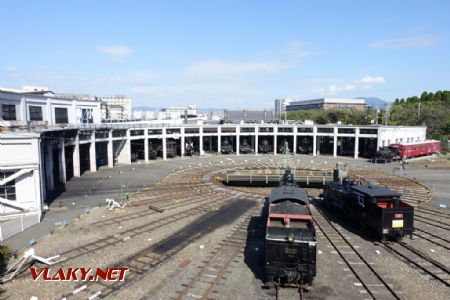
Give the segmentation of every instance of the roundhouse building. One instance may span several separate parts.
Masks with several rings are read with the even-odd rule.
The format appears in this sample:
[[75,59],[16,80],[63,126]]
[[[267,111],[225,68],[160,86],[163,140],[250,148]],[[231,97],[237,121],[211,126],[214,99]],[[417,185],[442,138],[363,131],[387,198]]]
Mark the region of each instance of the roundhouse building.
[[[239,155],[240,144],[245,140],[254,149],[254,153],[258,155],[259,146],[266,139],[273,147],[273,154],[282,154],[279,146],[287,143],[291,152],[309,154],[313,156],[321,155],[361,157],[369,157],[380,147],[394,142],[423,141],[426,135],[426,127],[355,126],[333,125],[244,124],[212,124],[175,126],[151,125],[143,123],[123,123],[113,124],[100,124],[68,125],[63,128],[51,128],[36,130],[34,134],[20,132],[0,134],[0,174],[4,174],[0,180],[0,214],[5,218],[21,217],[25,214],[33,211],[38,216],[45,201],[57,185],[64,185],[69,178],[81,176],[85,171],[96,172],[102,163],[111,168],[116,164],[130,164],[135,160],[149,161],[149,148],[158,149],[159,157],[164,160],[174,156],[185,156],[185,146],[188,140],[194,145],[200,155],[207,153],[221,153],[221,145],[226,138],[232,143],[235,154]],[[176,149],[169,157],[170,145]],[[20,153],[26,153],[26,158],[21,156]],[[5,228],[2,236],[5,238]]]
[[[244,143],[253,149],[254,155],[259,155],[259,146],[269,143],[274,155],[283,153],[282,146],[287,144],[291,153],[334,156],[369,157],[381,147],[393,143],[423,141],[426,136],[426,127],[396,127],[375,125],[369,126],[284,124],[260,122],[248,123],[184,125],[151,124],[146,122],[102,123],[97,119],[100,114],[100,103],[92,99],[67,98],[55,96],[47,91],[32,93],[1,91],[0,96],[0,103],[3,115],[10,119],[0,122],[0,241],[38,222],[45,202],[51,198],[55,191],[73,177],[80,177],[85,171],[96,172],[99,167],[113,168],[115,164],[130,164],[138,160],[145,162],[149,161],[151,152],[157,152],[157,158],[166,160],[176,156],[184,157],[186,153],[186,144],[192,145],[199,155],[212,154],[220,154],[222,145],[226,139],[236,155],[245,155],[240,152],[240,145]],[[42,108],[42,121],[48,121],[42,126],[22,126],[30,119],[31,113],[30,106],[38,106]],[[93,109],[88,115],[93,116],[92,123],[80,122],[76,112],[85,109]],[[57,108],[66,107],[69,115],[55,122]]]

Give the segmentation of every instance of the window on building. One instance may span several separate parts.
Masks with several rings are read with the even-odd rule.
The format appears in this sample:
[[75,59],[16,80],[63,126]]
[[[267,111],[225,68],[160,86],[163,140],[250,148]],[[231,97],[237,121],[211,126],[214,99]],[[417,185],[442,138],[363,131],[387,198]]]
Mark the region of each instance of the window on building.
[[298,130],[298,132],[313,132],[313,128],[307,127],[299,127]]
[[16,120],[16,106],[14,105],[6,104],[2,104],[2,119],[7,121],[12,120]]
[[242,127],[240,131],[241,132],[255,132],[255,128],[253,127]]
[[355,128],[338,128],[338,133],[343,134],[354,134],[355,132]]
[[217,128],[204,128],[203,131],[205,133],[217,133]]
[[188,134],[198,134],[199,132],[199,128],[185,128],[185,133]]
[[93,110],[91,109],[81,109],[81,116],[80,123],[93,123]]
[[[13,180],[8,182],[8,183],[4,185],[0,185],[0,197],[5,199],[12,200],[16,200],[15,180]],[[0,180],[3,180],[13,175],[16,172],[6,171],[1,171],[0,169]]]
[[55,123],[59,124],[64,123],[68,123],[68,115],[67,108],[60,108],[56,107],[55,110]]
[[319,133],[332,133],[334,132],[334,128],[318,128],[317,131]]
[[42,107],[40,106],[29,106],[29,117],[30,121],[42,121],[43,119],[42,111]]

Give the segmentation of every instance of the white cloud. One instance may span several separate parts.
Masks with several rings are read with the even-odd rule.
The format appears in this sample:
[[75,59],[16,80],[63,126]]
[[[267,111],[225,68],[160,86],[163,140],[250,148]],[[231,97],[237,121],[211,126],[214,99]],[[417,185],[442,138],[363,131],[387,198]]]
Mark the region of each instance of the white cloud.
[[133,53],[134,51],[131,47],[123,45],[110,45],[108,46],[102,46],[98,47],[98,51],[107,55],[110,57],[111,61],[115,62],[119,62],[124,60],[127,57]]
[[361,89],[369,89],[374,87],[377,85],[385,83],[386,81],[384,77],[379,77],[366,76],[360,79],[354,80],[350,83],[345,84],[341,86],[331,85],[327,88],[321,88],[313,89],[313,94],[321,96],[329,95],[332,96],[346,92]]
[[260,58],[252,60],[239,60],[215,59],[206,59],[195,62],[189,65],[182,70],[182,75],[192,78],[202,78],[234,76],[242,75],[243,76],[273,73],[297,67],[309,53],[304,49],[306,48],[303,43],[297,40],[293,40],[275,50],[267,50],[261,51],[256,55]]
[[416,36],[406,37],[401,38],[387,39],[383,40],[375,41],[369,44],[369,47],[379,49],[405,48],[425,48],[434,46],[440,42],[440,38],[436,36],[432,35],[420,35]]
[[8,72],[16,72],[19,70],[15,67],[5,67],[4,66],[3,71]]
[[231,61],[221,60],[204,60],[193,64],[189,66],[184,70],[183,74],[189,76],[195,77],[212,76],[224,76],[233,75],[262,72],[265,73],[273,72],[288,68],[288,65],[279,61],[264,61],[242,62]]
[[358,87],[365,88],[371,88],[375,85],[385,83],[385,78],[383,77],[376,77],[366,76],[361,79],[355,80],[352,83]]
[[147,85],[131,88],[129,93],[136,99],[149,99],[164,106],[169,100],[171,105],[185,105],[191,103],[203,107],[214,107],[218,108],[225,107],[248,107],[250,103],[252,105],[258,104],[253,101],[256,99],[262,99],[265,93],[244,83],[232,83],[222,82],[220,83],[186,83],[164,84]]

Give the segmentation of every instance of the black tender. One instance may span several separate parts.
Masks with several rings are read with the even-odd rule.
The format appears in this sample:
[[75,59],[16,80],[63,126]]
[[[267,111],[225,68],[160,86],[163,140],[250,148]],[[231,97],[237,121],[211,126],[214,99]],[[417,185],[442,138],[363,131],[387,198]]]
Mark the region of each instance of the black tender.
[[414,208],[408,204],[400,200],[400,194],[385,187],[370,185],[362,185],[351,183],[348,179],[344,179],[342,184],[338,182],[331,182],[325,187],[323,196],[325,205],[338,212],[342,213],[359,224],[362,229],[373,229],[379,236],[383,240],[387,239],[396,240],[400,239],[406,235],[411,235],[414,230],[413,224]]
[[[293,175],[290,171],[286,171],[281,180],[281,186],[274,188],[267,202],[269,208],[268,225],[266,231],[265,268],[268,282],[278,285],[288,285],[311,284],[316,274],[316,239],[315,230],[312,220],[301,220],[294,218],[301,215],[306,217],[311,216],[309,206],[309,198],[307,194],[303,189],[296,186]],[[289,219],[289,223],[285,224],[285,218]],[[282,218],[277,217],[281,214]]]

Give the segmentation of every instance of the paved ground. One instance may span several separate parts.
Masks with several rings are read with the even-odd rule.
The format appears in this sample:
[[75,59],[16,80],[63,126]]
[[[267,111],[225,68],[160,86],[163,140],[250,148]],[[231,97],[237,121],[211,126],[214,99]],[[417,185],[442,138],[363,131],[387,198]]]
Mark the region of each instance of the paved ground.
[[[8,240],[7,244],[16,249],[26,247],[30,238],[39,238],[60,225],[54,223],[74,218],[89,208],[93,210],[89,214],[53,233],[42,238],[35,247],[40,255],[48,256],[63,252],[69,248],[74,249],[105,236],[113,235],[125,228],[132,228],[185,208],[164,211],[164,215],[149,211],[139,219],[124,219],[117,224],[101,226],[106,220],[141,211],[145,208],[132,208],[111,212],[93,207],[105,205],[105,198],[117,198],[120,191],[120,185],[127,184],[130,191],[141,189],[154,183],[176,169],[218,162],[269,160],[274,159],[273,155],[243,156],[215,156],[168,160],[102,169],[95,173],[86,173],[82,177],[71,180],[67,185],[67,190],[51,204],[50,209],[43,222]],[[152,271],[143,274],[143,278],[117,291],[113,298],[122,299],[162,299],[175,298],[177,294],[198,271],[206,259],[214,253],[221,241],[227,238],[235,223],[214,227],[213,232],[202,235],[175,254],[166,262]],[[445,299],[442,289],[431,282],[415,270],[386,252],[358,233],[348,229],[338,221],[337,225],[341,224],[346,235],[361,251],[366,256],[373,259],[372,265],[380,269],[382,274],[392,281],[396,290],[404,292],[405,299]],[[255,231],[255,236],[246,242],[246,251],[234,261],[217,290],[215,298],[221,299],[274,299],[274,291],[261,289],[263,270],[261,266],[264,230],[264,226]],[[318,274],[314,284],[314,290],[305,298],[310,299],[365,299],[367,295],[362,294],[359,281],[352,275],[322,233],[318,229]],[[155,231],[143,231],[137,237],[127,238],[107,251],[89,253],[71,261],[70,266],[88,266],[108,265],[163,239],[174,237],[173,232],[185,230],[200,220],[195,215],[186,218]],[[33,294],[42,299],[49,299],[62,294],[57,291],[62,285],[50,287],[46,282],[34,282],[29,279],[18,280],[6,285],[8,296],[21,295],[28,299]],[[346,158],[316,157],[300,155],[294,157],[297,163],[306,166],[318,163],[333,168],[336,162],[346,162],[353,168],[372,168],[399,173],[398,164],[373,165],[363,160],[355,160]],[[447,266],[450,264],[445,253],[445,248],[439,248],[422,239],[416,239],[407,243],[412,243]],[[422,170],[430,171],[432,167],[419,164],[411,164],[399,175],[428,178]],[[281,299],[298,299],[295,289],[284,289],[281,293]],[[450,187],[445,184],[434,185],[436,194],[449,192]],[[251,216],[256,220],[261,215],[257,212]],[[445,230],[441,230],[440,237],[448,234]],[[423,223],[421,229],[429,230]],[[444,173],[449,169],[438,169]],[[443,181],[449,178],[442,175]]]
[[[105,198],[119,199],[121,192],[121,186],[126,185],[130,192],[152,185],[175,169],[192,165],[204,164],[209,162],[233,160],[238,161],[262,159],[273,159],[274,155],[242,155],[238,156],[232,155],[209,155],[204,157],[170,159],[166,161],[160,160],[151,161],[147,164],[140,162],[129,165],[118,165],[111,169],[104,167],[93,173],[88,171],[78,178],[72,178],[66,185],[66,190],[51,203],[41,223],[7,239],[3,243],[15,251],[28,246],[32,240],[37,240],[55,229],[85,213],[94,207],[106,205]],[[398,163],[384,164],[375,165],[362,159],[355,160],[347,157],[339,157],[335,158],[326,156],[315,157],[306,155],[295,155],[294,159],[307,164],[315,161],[327,162],[332,169],[337,162],[348,163],[350,168],[363,167],[373,168],[406,176],[417,179],[433,188],[435,197],[430,206],[438,209],[440,204],[450,207],[450,168],[432,168],[433,163],[427,160],[409,163],[403,171]],[[425,165],[431,166],[425,169]]]

